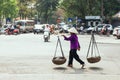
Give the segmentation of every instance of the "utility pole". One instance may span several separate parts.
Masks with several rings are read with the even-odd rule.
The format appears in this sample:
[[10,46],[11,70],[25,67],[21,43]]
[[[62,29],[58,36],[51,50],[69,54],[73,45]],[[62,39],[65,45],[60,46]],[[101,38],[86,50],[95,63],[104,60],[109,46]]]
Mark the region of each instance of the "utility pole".
[[103,5],[104,7],[103,0],[101,0],[101,14],[102,22],[103,24],[104,12],[104,8]]
[[76,15],[76,29],[78,26],[78,20],[77,22],[78,18]]

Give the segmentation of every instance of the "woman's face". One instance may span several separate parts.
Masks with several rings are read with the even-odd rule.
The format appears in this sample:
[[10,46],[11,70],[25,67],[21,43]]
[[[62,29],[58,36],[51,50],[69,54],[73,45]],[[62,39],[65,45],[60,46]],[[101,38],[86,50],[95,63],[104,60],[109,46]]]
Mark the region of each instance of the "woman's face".
[[75,33],[71,33],[70,31],[71,36],[72,34],[76,34]]

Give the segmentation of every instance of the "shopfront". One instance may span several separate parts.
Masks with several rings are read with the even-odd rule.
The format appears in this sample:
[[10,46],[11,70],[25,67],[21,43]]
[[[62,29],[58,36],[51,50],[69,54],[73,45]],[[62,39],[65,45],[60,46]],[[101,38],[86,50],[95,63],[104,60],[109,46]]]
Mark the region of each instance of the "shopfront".
[[85,16],[86,24],[88,26],[92,26],[93,27],[99,25],[97,24],[101,24],[101,17],[99,16]]

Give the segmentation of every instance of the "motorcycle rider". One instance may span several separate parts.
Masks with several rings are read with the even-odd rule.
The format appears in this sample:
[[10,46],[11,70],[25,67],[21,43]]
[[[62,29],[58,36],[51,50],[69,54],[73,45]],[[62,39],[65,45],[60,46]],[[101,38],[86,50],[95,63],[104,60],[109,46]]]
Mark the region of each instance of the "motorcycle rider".
[[13,34],[14,28],[13,24],[12,26],[11,24],[6,31],[8,35]]
[[[49,42],[48,41],[50,38],[50,30],[49,25],[46,25],[44,31],[44,38],[45,42]],[[48,40],[46,40],[46,39],[47,39]]]

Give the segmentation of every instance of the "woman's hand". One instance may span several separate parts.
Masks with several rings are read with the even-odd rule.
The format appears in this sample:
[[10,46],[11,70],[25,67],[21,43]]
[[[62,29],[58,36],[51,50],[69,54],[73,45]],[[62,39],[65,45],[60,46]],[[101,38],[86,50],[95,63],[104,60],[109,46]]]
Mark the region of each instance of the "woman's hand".
[[78,51],[80,51],[80,48],[78,48]]
[[64,35],[60,35],[64,37],[66,36]]

